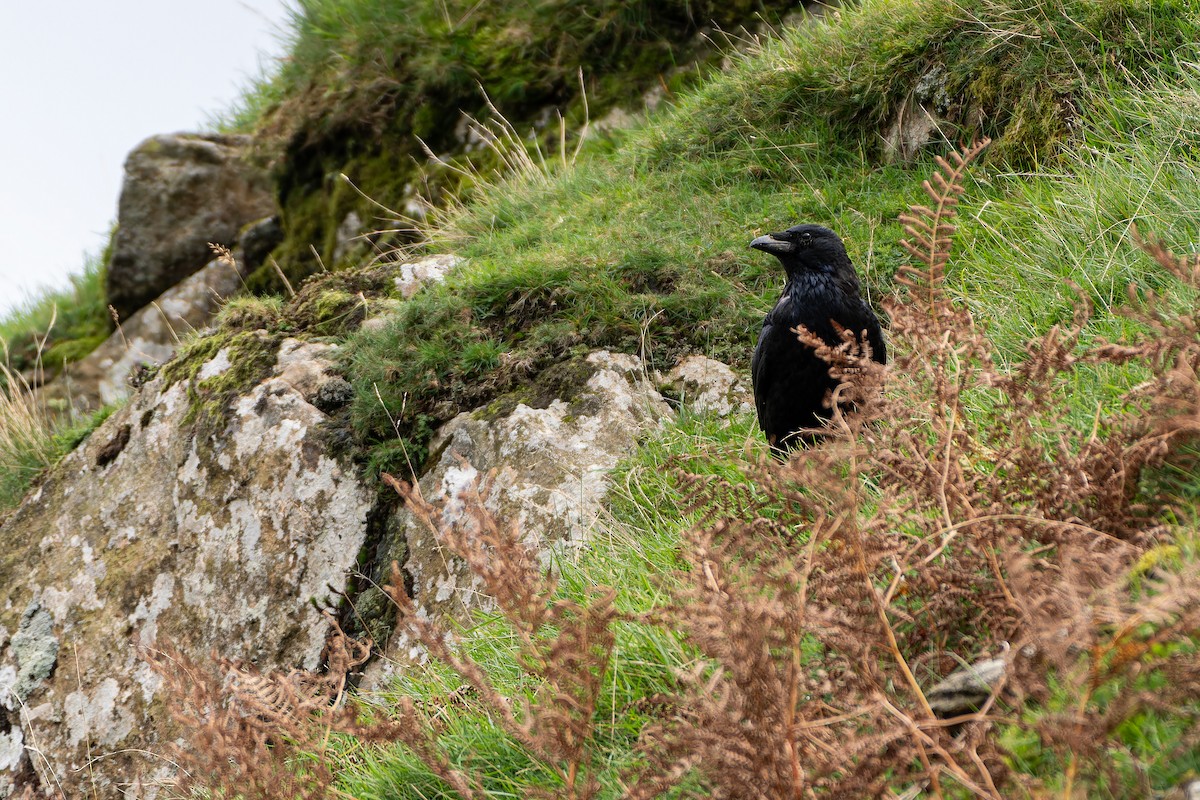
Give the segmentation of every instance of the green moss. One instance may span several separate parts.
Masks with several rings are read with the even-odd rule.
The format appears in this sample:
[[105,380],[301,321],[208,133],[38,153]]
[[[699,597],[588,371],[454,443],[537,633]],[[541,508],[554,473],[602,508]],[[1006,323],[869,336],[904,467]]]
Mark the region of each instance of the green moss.
[[596,367],[588,362],[585,356],[577,356],[549,367],[518,388],[497,398],[476,412],[477,417],[484,420],[492,420],[507,416],[520,404],[537,409],[547,408],[553,401],[573,402],[586,386],[587,382],[596,372]]
[[[189,407],[184,419],[188,423],[195,423],[202,434],[198,439],[205,439],[225,426],[232,401],[267,377],[275,363],[281,336],[261,330],[238,331],[222,330],[186,344],[172,361],[162,367],[165,388],[186,381]],[[204,365],[221,356],[229,365],[215,375],[201,376]]]
[[215,326],[228,329],[251,330],[260,328],[271,330],[285,324],[283,309],[283,299],[278,296],[239,295],[230,299],[222,306],[215,319]]
[[295,297],[289,300],[286,306],[285,317],[295,329],[315,336],[340,336],[356,329],[370,315],[387,306],[387,296],[395,290],[395,271],[390,265],[375,265],[365,267],[320,273],[304,283]]
[[297,194],[285,200],[281,210],[281,223],[285,239],[261,265],[246,277],[245,285],[249,291],[261,294],[282,294],[288,288],[278,275],[281,271],[293,286],[298,285],[318,268],[312,252],[313,247],[324,247],[322,232],[326,229],[335,230],[337,223],[330,218],[336,212],[328,210],[324,196],[318,190]]
[[353,635],[364,635],[376,643],[387,643],[396,625],[396,612],[394,602],[377,586],[369,586],[355,597],[351,614],[352,624],[346,626],[346,630]]

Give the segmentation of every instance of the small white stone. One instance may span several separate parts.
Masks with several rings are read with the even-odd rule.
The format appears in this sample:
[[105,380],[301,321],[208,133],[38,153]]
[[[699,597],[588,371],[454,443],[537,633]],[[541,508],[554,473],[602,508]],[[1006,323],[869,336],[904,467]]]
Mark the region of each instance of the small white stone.
[[400,275],[395,278],[395,284],[397,289],[405,299],[410,298],[425,285],[431,282],[440,283],[444,280],[449,271],[461,263],[462,259],[450,254],[439,254],[416,260],[400,266]]
[[196,377],[200,381],[209,379],[217,376],[228,370],[232,365],[228,348],[222,348],[216,355],[202,366],[198,371]]

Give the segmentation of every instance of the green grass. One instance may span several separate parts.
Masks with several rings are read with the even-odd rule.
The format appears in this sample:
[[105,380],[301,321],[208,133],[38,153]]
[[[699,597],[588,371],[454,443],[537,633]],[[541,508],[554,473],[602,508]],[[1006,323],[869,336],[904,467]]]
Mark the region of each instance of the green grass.
[[69,286],[63,289],[48,289],[29,298],[0,320],[0,339],[3,343],[8,365],[16,371],[26,371],[41,366],[49,372],[56,372],[66,362],[77,361],[103,342],[111,332],[111,321],[106,303],[104,285],[108,256],[107,251],[86,257],[82,273],[69,276]]
[[1070,147],[1075,120],[1114,77],[1121,85],[1172,61],[1175,53],[1195,41],[1198,22],[1187,0],[1040,0],[1023,4],[1000,0],[911,0],[866,0],[831,26],[814,26],[785,34],[748,68],[710,82],[683,104],[690,112],[676,117],[677,123],[658,126],[657,161],[743,151],[750,140],[765,148],[813,125],[813,116],[826,119],[846,145],[879,152],[879,132],[889,126],[900,106],[927,80],[933,87],[927,105],[947,118],[949,138],[990,136],[996,140],[991,161],[1032,166],[1055,161],[1063,145]]

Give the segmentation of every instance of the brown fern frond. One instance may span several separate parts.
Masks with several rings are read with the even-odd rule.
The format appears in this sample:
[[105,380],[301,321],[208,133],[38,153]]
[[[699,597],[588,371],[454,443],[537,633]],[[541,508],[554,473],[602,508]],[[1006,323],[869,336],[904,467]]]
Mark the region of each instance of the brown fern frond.
[[1174,253],[1159,239],[1153,236],[1147,239],[1142,237],[1136,225],[1130,229],[1136,245],[1152,258],[1170,274],[1192,289],[1200,289],[1200,253],[1195,253],[1190,256],[1181,256]]
[[502,697],[482,669],[458,652],[446,627],[422,617],[404,591],[397,567],[387,591],[400,609],[400,624],[432,654],[452,668],[476,690],[480,702],[514,739],[560,777],[571,798],[586,800],[600,790],[591,766],[596,707],[615,643],[613,623],[619,618],[612,589],[597,588],[585,603],[554,598],[556,582],[540,565],[536,551],[524,541],[516,524],[503,525],[485,508],[492,477],[477,482],[460,496],[468,511],[466,520],[451,524],[421,495],[419,487],[385,475],[383,480],[404,498],[406,506],[454,556],[464,559],[517,635],[517,661],[536,684],[532,699]]
[[943,283],[945,268],[949,258],[955,226],[950,222],[956,215],[955,207],[958,203],[958,198],[965,190],[963,186],[968,167],[990,143],[990,139],[985,138],[958,152],[951,153],[949,160],[938,155],[936,160],[940,170],[921,185],[932,200],[933,206],[915,204],[910,207],[911,213],[901,214],[899,218],[911,239],[900,240],[901,245],[925,267],[922,271],[906,264],[897,274],[897,282],[908,288],[931,317],[937,317],[939,297],[937,290]]
[[[299,748],[313,740],[303,715],[281,712],[282,693],[258,686],[255,693],[261,701],[254,710],[241,706],[236,690],[230,690],[224,669],[213,662],[203,666],[165,642],[158,650],[144,654],[147,663],[162,677],[174,702],[168,705],[171,716],[184,734],[185,745],[172,746],[172,760],[181,767],[176,781],[183,796],[196,794],[235,795],[251,800],[275,800],[286,797],[302,800],[324,800],[328,795],[334,775],[322,759],[298,759]],[[255,713],[261,709],[268,709],[266,716]]]

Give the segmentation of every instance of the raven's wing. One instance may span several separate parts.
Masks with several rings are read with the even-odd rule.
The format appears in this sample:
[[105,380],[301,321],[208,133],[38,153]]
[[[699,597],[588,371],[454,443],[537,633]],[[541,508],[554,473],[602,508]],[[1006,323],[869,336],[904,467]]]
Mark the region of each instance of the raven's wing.
[[872,357],[876,362],[883,364],[887,363],[886,347],[879,320],[865,299],[858,297],[858,308],[855,313],[858,318],[854,326],[855,333],[865,331],[868,345],[870,345]]
[[778,435],[779,420],[772,396],[781,368],[787,369],[787,365],[779,363],[779,344],[777,340],[780,335],[790,335],[791,321],[794,311],[792,298],[786,288],[775,305],[765,316],[752,360],[752,384],[760,429],[767,435],[770,442],[772,435]]
[[752,386],[760,428],[766,430],[768,422],[765,418],[767,411],[766,397],[769,384],[764,354],[765,350],[765,343],[773,328],[769,314],[763,323],[755,350],[752,359],[751,370]]
[[878,318],[868,306],[867,310],[868,316],[868,323],[866,327],[867,339],[871,349],[873,360],[881,364],[886,364],[887,360],[886,347]]

